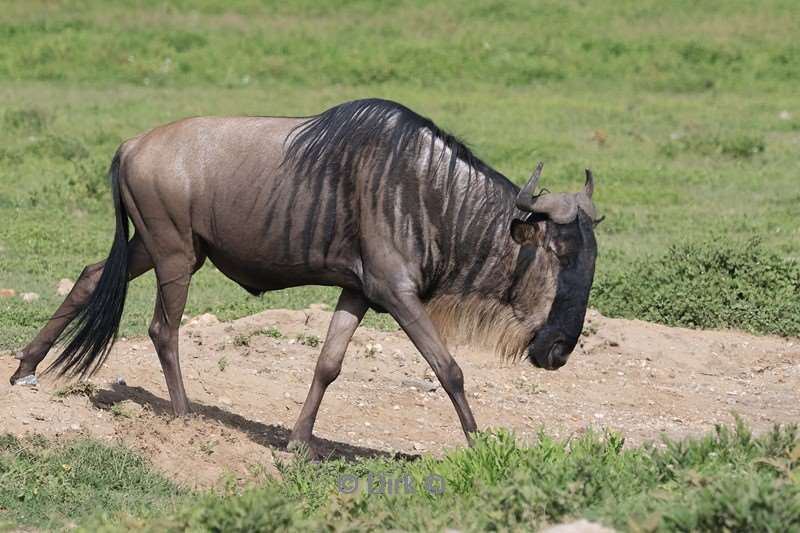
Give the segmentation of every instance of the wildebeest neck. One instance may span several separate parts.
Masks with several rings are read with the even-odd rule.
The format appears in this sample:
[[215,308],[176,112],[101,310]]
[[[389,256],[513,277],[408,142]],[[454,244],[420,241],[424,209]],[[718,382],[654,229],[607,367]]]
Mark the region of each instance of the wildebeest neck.
[[[325,194],[314,196],[325,202],[319,215],[312,210],[299,214],[309,235],[326,235],[317,229],[323,220],[332,219],[337,235],[347,228],[344,240],[353,245],[356,263],[362,260],[365,283],[381,283],[397,269],[408,283],[413,284],[445,337],[449,331],[468,332],[469,338],[495,337],[508,345],[499,348],[507,356],[519,356],[530,340],[532,329],[544,322],[555,288],[551,278],[543,287],[529,286],[537,291],[535,313],[520,312],[508,298],[520,247],[510,238],[511,220],[522,215],[514,205],[519,189],[510,181],[474,156],[458,139],[439,129],[429,120],[396,103],[379,100],[347,102],[301,124],[288,136],[284,168],[292,171],[295,183],[305,183],[311,191],[348,191],[354,196],[335,202]],[[298,247],[305,251],[321,245],[326,258],[325,240],[318,245],[312,237]],[[534,267],[552,273],[543,254]],[[332,204],[336,210],[335,217],[326,216]]]
[[430,280],[432,293],[446,293],[473,294],[499,297],[510,278],[516,247],[510,238],[509,229],[515,213],[513,202],[516,188],[504,177],[488,168],[478,169],[463,164],[453,174],[437,173],[430,184],[431,192],[424,200],[426,207],[422,215],[429,225],[438,229],[438,237],[427,245],[439,248],[428,252],[432,276]]

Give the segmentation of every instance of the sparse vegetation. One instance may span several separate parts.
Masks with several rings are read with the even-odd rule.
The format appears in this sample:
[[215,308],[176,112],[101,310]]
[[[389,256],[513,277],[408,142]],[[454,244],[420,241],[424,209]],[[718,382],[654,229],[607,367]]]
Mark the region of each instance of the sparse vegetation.
[[114,417],[121,418],[130,418],[130,414],[125,408],[124,404],[120,402],[112,404],[109,410]]
[[55,391],[54,394],[57,397],[63,397],[80,395],[91,397],[96,393],[96,387],[93,383],[86,381],[75,381],[64,386]]
[[275,339],[279,339],[283,337],[283,335],[280,330],[276,327],[272,326],[263,330],[263,335]]
[[296,341],[300,344],[314,348],[319,347],[322,342],[320,338],[315,335],[300,334],[296,336]]
[[242,334],[237,334],[233,339],[233,345],[237,347],[246,347],[250,345],[250,340],[252,335]]
[[224,372],[228,365],[228,359],[224,356],[217,361],[217,366],[220,372]]

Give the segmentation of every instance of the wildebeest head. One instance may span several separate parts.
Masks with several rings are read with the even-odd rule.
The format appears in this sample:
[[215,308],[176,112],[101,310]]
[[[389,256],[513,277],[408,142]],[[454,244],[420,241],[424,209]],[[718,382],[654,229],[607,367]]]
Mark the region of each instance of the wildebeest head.
[[511,303],[516,314],[524,316],[528,313],[541,313],[543,286],[554,287],[554,295],[544,325],[540,320],[531,336],[527,349],[527,357],[537,367],[554,370],[564,365],[576,345],[581,333],[594,273],[597,248],[593,229],[598,221],[592,198],[594,185],[591,171],[587,169],[584,189],[577,193],[542,193],[534,195],[541,173],[543,164],[539,163],[528,184],[520,191],[516,201],[517,208],[528,214],[512,221],[511,238],[520,246],[511,295]]

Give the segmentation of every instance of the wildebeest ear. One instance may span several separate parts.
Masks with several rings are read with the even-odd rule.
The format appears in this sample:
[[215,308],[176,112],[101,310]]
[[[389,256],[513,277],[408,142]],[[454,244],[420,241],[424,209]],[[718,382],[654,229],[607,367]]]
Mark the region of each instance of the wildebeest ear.
[[518,219],[512,220],[510,230],[512,239],[518,244],[521,245],[532,242],[536,237],[538,230],[534,224]]

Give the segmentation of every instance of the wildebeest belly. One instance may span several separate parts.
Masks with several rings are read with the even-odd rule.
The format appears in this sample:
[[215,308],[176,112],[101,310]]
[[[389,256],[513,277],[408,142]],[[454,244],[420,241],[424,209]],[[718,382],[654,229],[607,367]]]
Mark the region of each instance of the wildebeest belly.
[[331,285],[361,291],[361,280],[359,262],[338,257],[329,257],[321,261],[308,261],[301,257],[288,261],[276,250],[272,254],[268,243],[262,250],[255,251],[250,247],[243,248],[223,246],[212,243],[205,243],[204,250],[210,261],[225,275],[253,294],[259,294],[263,292],[305,285]]

